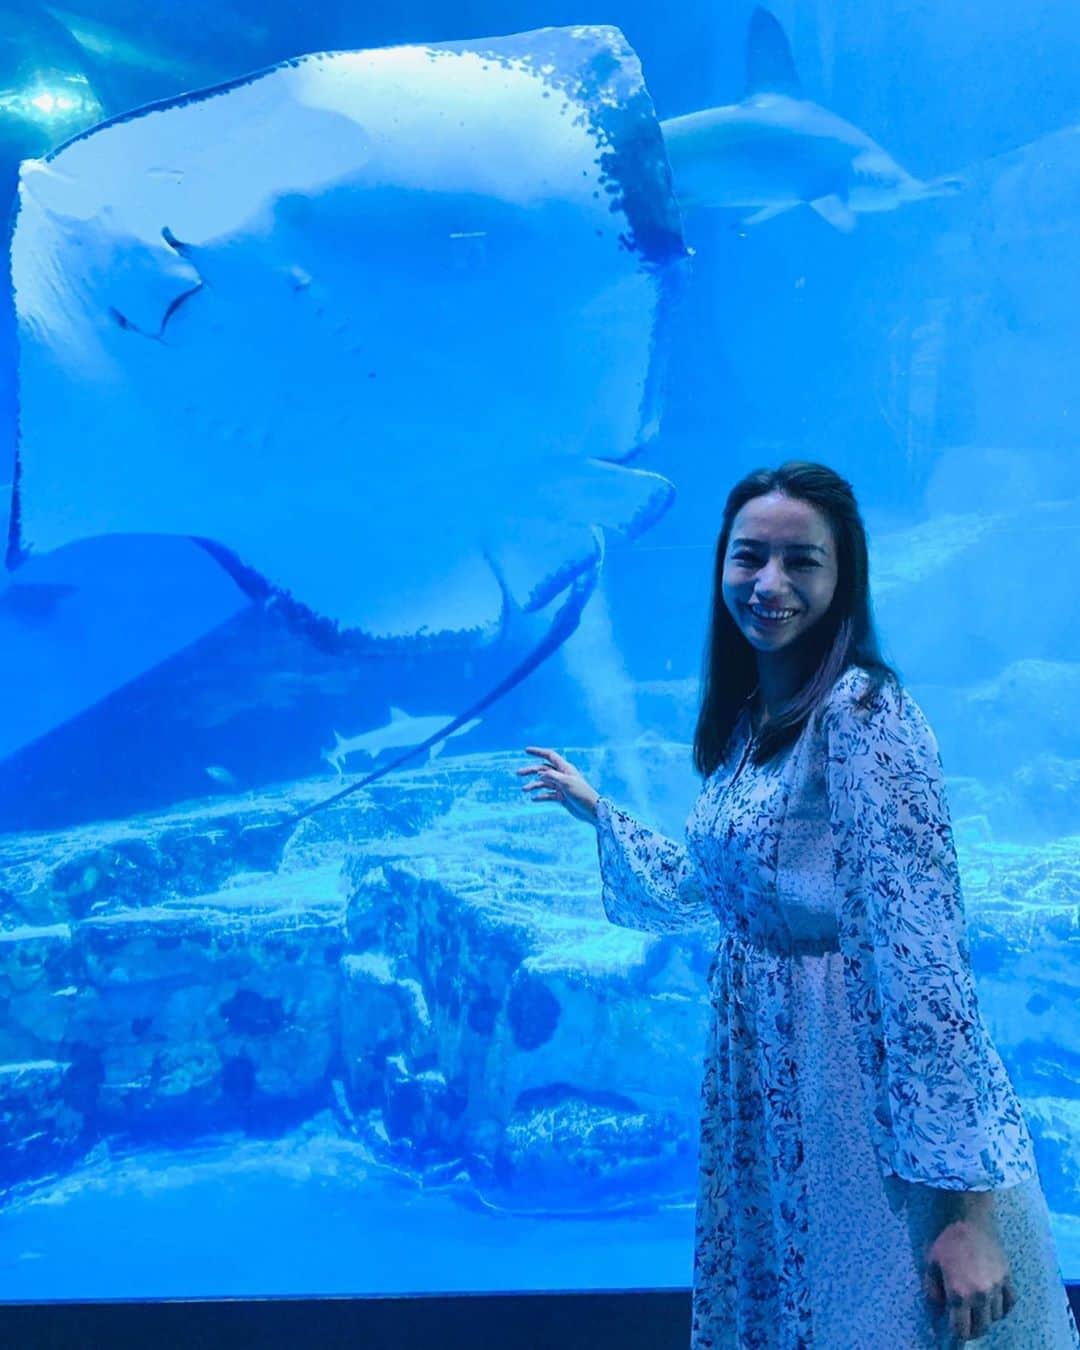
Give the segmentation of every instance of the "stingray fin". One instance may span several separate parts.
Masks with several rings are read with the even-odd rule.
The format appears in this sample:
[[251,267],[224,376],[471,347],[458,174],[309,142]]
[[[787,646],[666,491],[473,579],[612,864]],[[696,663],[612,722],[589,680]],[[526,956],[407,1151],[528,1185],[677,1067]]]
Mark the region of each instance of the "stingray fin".
[[604,555],[603,532],[597,527],[593,527],[597,540],[597,561],[585,572],[574,579],[569,588],[567,598],[552,618],[547,631],[533,650],[493,688],[489,689],[481,698],[420,745],[411,747],[384,766],[371,772],[342,790],[310,805],[288,819],[293,829],[299,821],[356,792],[383,777],[424,750],[442,742],[458,728],[493,704],[509,690],[522,682],[529,673],[554,653],[577,628],[585,605],[596,589]]
[[392,723],[401,721],[408,720],[408,714],[398,707],[390,706],[390,718]]
[[850,233],[857,223],[855,214],[847,203],[836,194],[830,194],[809,202],[810,207],[833,227],[845,233]]
[[748,29],[746,98],[758,93],[770,92],[801,96],[801,84],[788,40],[782,26],[773,14],[759,5],[754,9]]

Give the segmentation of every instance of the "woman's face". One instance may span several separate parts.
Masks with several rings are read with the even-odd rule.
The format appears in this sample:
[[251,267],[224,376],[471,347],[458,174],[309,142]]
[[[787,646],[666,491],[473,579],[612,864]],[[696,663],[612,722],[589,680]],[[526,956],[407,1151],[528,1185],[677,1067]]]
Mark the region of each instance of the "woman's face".
[[[747,640],[758,652],[776,652],[795,644],[828,610],[837,585],[837,559],[832,533],[826,518],[812,505],[774,492],[749,500],[734,519],[723,567],[723,597],[727,608]],[[765,611],[783,611],[780,618],[770,618]]]

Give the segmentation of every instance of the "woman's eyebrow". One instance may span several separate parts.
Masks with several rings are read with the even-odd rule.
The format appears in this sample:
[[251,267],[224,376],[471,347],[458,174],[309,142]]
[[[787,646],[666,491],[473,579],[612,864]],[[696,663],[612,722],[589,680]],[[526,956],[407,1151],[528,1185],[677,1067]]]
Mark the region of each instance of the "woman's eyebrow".
[[[825,554],[826,550],[820,546],[807,543],[792,542],[782,545],[787,548],[810,550]],[[741,537],[732,541],[732,547],[743,545],[764,546],[764,541],[745,537]]]

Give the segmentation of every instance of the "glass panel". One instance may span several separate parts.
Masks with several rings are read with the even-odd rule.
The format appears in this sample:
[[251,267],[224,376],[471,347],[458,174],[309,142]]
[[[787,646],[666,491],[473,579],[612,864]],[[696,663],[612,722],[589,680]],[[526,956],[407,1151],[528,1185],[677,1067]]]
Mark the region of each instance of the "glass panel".
[[[1080,22],[1066,4],[918,6],[791,0],[770,13],[741,6],[454,4],[74,3],[0,10],[0,189],[13,210],[0,347],[3,706],[0,728],[0,1300],[674,1287],[691,1283],[710,1097],[701,1087],[729,1015],[716,943],[749,917],[722,873],[738,852],[687,855],[705,887],[704,924],[613,924],[592,823],[521,792],[527,745],[564,752],[608,802],[678,842],[700,786],[692,760],[717,543],[728,493],[751,469],[815,460],[851,481],[868,531],[875,631],[939,743],[980,1008],[1029,1125],[1063,1275],[1080,1279],[1076,913],[1080,668],[1075,619],[1080,469],[1075,391],[1080,160],[1074,93]],[[832,620],[791,551],[756,546],[716,599],[729,715],[756,683],[774,710]],[[836,1045],[800,1022],[799,1083],[824,1082]],[[750,598],[806,612],[769,629],[744,610]],[[761,826],[790,838],[776,797]],[[780,1140],[761,1124],[759,1160]]]

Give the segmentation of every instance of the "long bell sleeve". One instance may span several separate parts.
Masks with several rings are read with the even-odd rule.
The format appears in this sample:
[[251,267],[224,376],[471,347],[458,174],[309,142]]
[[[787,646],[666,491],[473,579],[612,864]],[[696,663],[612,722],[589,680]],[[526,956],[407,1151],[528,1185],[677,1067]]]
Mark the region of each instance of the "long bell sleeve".
[[970,961],[960,877],[937,742],[919,706],[888,681],[867,711],[855,708],[853,686],[846,675],[833,692],[825,714],[830,829],[844,977],[872,1137],[883,1173],[950,1190],[990,1190],[1014,1185],[1036,1174],[1032,1142],[1017,1096],[981,1017]]
[[596,826],[604,911],[610,921],[616,925],[656,933],[677,932],[706,925],[717,917],[697,867],[685,846],[646,827],[601,795],[596,806]]

